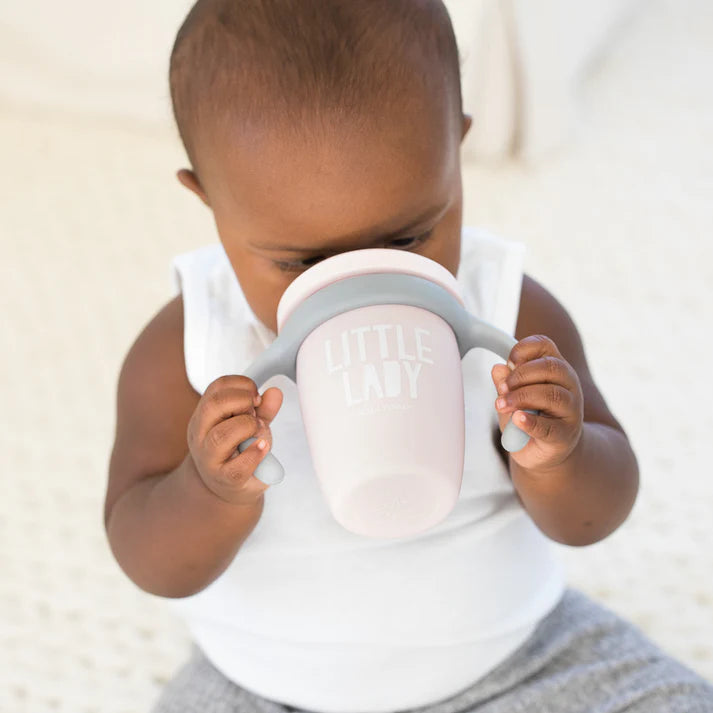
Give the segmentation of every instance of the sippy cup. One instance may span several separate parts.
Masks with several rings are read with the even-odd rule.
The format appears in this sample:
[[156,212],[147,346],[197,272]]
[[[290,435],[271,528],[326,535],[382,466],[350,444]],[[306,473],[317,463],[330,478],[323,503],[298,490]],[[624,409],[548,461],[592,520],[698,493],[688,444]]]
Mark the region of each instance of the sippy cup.
[[[417,534],[441,522],[452,511],[460,492],[464,461],[464,401],[461,360],[470,349],[481,346],[507,359],[516,339],[465,311],[456,278],[438,262],[412,252],[379,247],[342,253],[321,261],[298,276],[283,293],[277,311],[278,336],[244,373],[259,386],[275,374],[284,374],[296,383],[308,446],[323,495],[335,520],[352,533],[373,537],[390,538]],[[268,453],[255,470],[255,476],[267,484],[280,483],[285,473],[273,453]],[[510,421],[502,435],[503,448],[515,452],[526,445],[528,437]],[[241,452],[256,439],[250,438],[237,446]]]

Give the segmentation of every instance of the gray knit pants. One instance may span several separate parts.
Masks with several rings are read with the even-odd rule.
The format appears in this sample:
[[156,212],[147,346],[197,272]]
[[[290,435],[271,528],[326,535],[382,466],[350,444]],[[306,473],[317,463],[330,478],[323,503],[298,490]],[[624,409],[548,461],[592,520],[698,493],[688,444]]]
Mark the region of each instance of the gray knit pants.
[[[560,602],[538,626],[530,638],[507,659],[473,685],[438,703],[408,710],[420,713],[612,713],[713,713],[713,685],[663,652],[632,625],[578,591],[569,588]],[[192,657],[168,684],[153,709],[153,713],[283,713],[297,709],[256,695],[232,683],[214,668],[195,646]]]

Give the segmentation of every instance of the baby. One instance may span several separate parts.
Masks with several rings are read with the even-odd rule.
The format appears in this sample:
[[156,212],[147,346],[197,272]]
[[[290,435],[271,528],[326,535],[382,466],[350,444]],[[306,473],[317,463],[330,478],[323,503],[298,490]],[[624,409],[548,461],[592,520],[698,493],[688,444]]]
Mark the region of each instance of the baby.
[[[462,111],[458,52],[447,11],[440,0],[198,0],[178,33],[171,58],[170,83],[175,119],[192,168],[179,170],[177,178],[212,210],[220,242],[174,258],[177,293],[146,325],[124,359],[118,382],[116,431],[105,503],[105,524],[112,551],[127,576],[146,592],[171,599],[188,624],[194,643],[191,658],[163,691],[154,709],[157,713],[300,710],[327,713],[448,712],[713,711],[713,686],[661,651],[630,624],[565,583],[550,541],[581,547],[611,534],[628,517],[638,490],[638,468],[627,438],[593,382],[577,329],[562,306],[545,288],[523,273],[521,246],[463,227],[459,147],[472,122]],[[265,389],[240,373],[275,338],[277,302],[294,277],[329,255],[371,247],[412,251],[438,262],[460,280],[469,311],[513,333],[518,341],[505,364],[470,354],[462,361],[466,404],[466,449],[462,490],[456,507],[442,523],[415,537],[388,540],[360,537],[341,528],[329,514],[314,476],[292,383],[285,379]],[[288,475],[271,488],[253,476],[255,468],[273,446]],[[511,418],[531,437],[525,449],[508,455],[496,437]],[[254,435],[256,441],[240,454],[236,446]]]

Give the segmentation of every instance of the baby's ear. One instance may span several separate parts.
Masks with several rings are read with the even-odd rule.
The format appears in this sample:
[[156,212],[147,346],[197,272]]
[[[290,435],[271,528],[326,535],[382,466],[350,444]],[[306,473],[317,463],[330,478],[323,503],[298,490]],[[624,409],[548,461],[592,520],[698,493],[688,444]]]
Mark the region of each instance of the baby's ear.
[[197,176],[192,170],[186,169],[180,169],[177,173],[177,177],[180,183],[193,192],[203,201],[206,206],[210,207],[210,204]]

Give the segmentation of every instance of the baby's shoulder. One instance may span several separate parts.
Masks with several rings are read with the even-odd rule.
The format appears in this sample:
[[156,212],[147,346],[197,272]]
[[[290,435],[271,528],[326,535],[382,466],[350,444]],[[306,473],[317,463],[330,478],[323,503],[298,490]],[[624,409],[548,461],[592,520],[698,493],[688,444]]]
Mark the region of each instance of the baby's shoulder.
[[515,337],[519,340],[534,334],[542,334],[547,336],[557,343],[561,342],[566,349],[568,345],[574,346],[581,345],[581,340],[575,323],[565,308],[553,294],[537,281],[527,274],[523,274],[520,297],[520,302]]
[[182,294],[178,293],[154,314],[139,333],[125,357],[120,376],[119,384],[131,387],[131,395],[137,396],[163,389],[162,397],[167,400],[173,400],[175,395],[184,397],[190,394],[196,395],[187,378],[184,354],[184,307]]
[[139,372],[160,364],[164,367],[173,368],[183,365],[183,350],[184,308],[182,295],[180,292],[163,305],[147,322],[136,337],[127,354],[124,362],[123,369],[127,368],[133,373],[137,366]]

